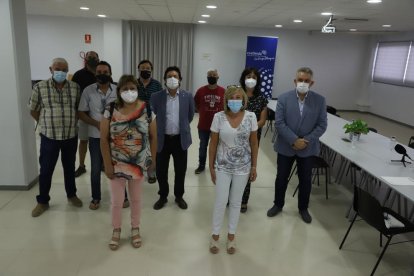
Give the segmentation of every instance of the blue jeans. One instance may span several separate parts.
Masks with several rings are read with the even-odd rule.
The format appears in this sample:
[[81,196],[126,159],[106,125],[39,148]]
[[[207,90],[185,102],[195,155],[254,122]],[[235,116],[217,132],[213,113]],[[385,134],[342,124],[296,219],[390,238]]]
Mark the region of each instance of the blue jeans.
[[50,198],[49,194],[51,187],[53,173],[60,153],[61,153],[61,160],[64,172],[64,181],[66,193],[68,198],[76,196],[75,171],[75,166],[78,138],[77,136],[64,140],[56,140],[50,139],[41,134],[40,152],[39,161],[40,166],[39,183],[39,194],[36,198],[38,203],[44,204],[48,204]]
[[304,210],[308,209],[310,195],[312,186],[311,183],[312,174],[313,160],[312,156],[307,157],[289,156],[285,156],[281,154],[278,154],[277,161],[277,176],[275,182],[275,197],[274,204],[278,207],[282,209],[285,203],[285,195],[288,183],[288,178],[290,174],[294,160],[295,161],[296,159],[299,182],[298,207],[299,210]]
[[103,161],[100,148],[100,138],[95,138],[89,137],[89,148],[91,163],[91,178],[90,176],[91,185],[92,199],[95,200],[101,200],[101,171],[103,163]]
[[204,168],[205,168],[207,156],[207,149],[210,137],[210,135],[211,131],[202,130],[198,130],[199,140],[200,140],[199,151],[199,167]]

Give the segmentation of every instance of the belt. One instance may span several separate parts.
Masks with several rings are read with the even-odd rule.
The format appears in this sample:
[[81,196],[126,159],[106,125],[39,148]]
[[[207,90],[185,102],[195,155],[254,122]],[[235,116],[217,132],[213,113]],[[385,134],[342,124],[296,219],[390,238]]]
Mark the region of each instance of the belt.
[[181,134],[165,134],[165,137],[170,138],[174,138],[179,136]]

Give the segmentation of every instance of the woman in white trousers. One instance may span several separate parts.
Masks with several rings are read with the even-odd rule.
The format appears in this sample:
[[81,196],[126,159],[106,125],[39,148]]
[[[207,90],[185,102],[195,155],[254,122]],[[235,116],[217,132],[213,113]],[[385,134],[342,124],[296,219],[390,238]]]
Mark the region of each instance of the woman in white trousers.
[[216,187],[216,196],[213,215],[212,237],[210,243],[210,252],[214,254],[218,253],[219,249],[219,237],[227,202],[229,202],[229,222],[226,248],[228,254],[234,254],[236,249],[235,242],[235,235],[239,218],[242,197],[246,183],[250,179],[251,182],[255,181],[257,175],[256,170],[258,150],[257,130],[258,128],[255,114],[246,110],[248,97],[242,87],[234,86],[227,87],[224,97],[224,110],[215,114],[211,127],[211,135],[209,147],[209,165],[211,178]]

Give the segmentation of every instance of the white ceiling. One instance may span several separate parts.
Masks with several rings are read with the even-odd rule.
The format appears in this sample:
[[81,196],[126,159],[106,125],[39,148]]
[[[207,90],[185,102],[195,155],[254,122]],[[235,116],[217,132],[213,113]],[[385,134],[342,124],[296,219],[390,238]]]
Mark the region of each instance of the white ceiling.
[[[281,24],[285,29],[308,30],[320,30],[327,20],[329,16],[322,16],[321,12],[333,12],[336,19],[334,23],[338,31],[348,31],[351,27],[363,32],[402,31],[414,31],[414,0],[384,0],[379,4],[369,4],[364,0],[26,0],[27,14],[96,18],[98,14],[104,14],[111,19],[116,19],[189,23],[199,24],[197,20],[206,20],[207,24],[229,26],[273,28],[275,24]],[[217,9],[212,10],[205,7],[209,4],[217,5]],[[346,18],[360,18],[368,21],[362,21],[346,20]],[[82,6],[90,7],[90,11],[83,11],[78,8]],[[201,14],[210,14],[211,18],[203,19]],[[303,23],[293,23],[293,19],[302,19]],[[392,28],[383,28],[382,24],[390,24]]]

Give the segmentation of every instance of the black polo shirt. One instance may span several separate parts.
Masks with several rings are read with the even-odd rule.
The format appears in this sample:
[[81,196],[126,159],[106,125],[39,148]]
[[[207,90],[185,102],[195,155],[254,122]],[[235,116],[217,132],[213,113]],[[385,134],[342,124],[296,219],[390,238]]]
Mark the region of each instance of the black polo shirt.
[[94,73],[92,72],[91,72],[85,68],[81,69],[76,72],[75,73],[72,78],[72,81],[76,82],[80,87],[80,92],[82,93],[84,89],[85,88],[90,85],[94,83],[96,83],[96,77]]

